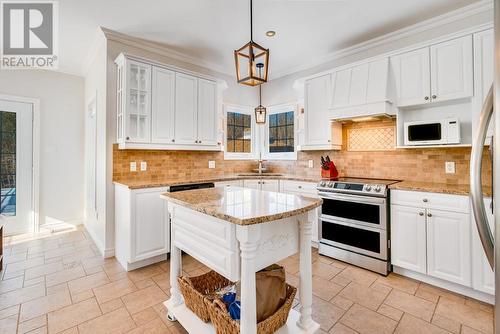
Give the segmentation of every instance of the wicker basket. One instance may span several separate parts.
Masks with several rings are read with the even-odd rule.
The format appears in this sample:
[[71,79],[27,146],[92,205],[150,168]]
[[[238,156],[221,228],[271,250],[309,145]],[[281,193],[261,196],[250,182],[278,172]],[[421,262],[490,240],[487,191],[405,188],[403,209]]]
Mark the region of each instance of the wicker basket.
[[[235,334],[240,333],[240,323],[231,318],[223,302],[217,299],[213,300],[204,299],[210,314],[211,321],[215,328],[217,334]],[[283,305],[271,316],[257,324],[257,334],[271,334],[276,332],[280,328],[285,325],[297,291],[297,288],[287,284],[286,295],[286,299]]]
[[182,276],[178,277],[179,288],[184,298],[186,306],[198,316],[202,321],[207,322],[210,320],[210,315],[207,309],[207,303],[205,303],[205,299],[210,301],[214,299],[214,292],[221,288],[229,285],[233,283],[224,277],[213,271],[207,273],[196,277],[190,277]]

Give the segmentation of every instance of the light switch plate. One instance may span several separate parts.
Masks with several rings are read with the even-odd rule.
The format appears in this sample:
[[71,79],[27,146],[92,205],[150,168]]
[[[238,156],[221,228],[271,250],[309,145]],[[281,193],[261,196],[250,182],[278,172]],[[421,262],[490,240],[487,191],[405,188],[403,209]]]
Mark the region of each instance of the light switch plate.
[[455,162],[445,162],[445,172],[448,174],[454,174],[456,172],[455,169]]
[[136,172],[137,170],[137,164],[134,160],[134,162],[130,162],[130,171],[132,172]]
[[314,166],[314,161],[313,160],[309,160],[308,162],[308,166],[309,168],[313,168]]
[[211,169],[215,169],[216,167],[215,161],[210,160],[208,163],[208,168]]
[[140,167],[141,171],[146,171],[147,169],[147,162],[143,161],[140,163]]

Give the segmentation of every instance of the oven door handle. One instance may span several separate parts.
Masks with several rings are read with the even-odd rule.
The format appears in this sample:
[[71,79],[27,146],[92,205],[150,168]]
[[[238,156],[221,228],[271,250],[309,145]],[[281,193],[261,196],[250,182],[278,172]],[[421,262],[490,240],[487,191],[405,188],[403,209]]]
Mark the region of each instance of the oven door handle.
[[319,192],[318,194],[321,198],[338,200],[343,201],[356,202],[370,204],[375,204],[382,205],[386,203],[386,199],[384,198],[372,197],[352,195],[345,195],[337,193],[333,193]]

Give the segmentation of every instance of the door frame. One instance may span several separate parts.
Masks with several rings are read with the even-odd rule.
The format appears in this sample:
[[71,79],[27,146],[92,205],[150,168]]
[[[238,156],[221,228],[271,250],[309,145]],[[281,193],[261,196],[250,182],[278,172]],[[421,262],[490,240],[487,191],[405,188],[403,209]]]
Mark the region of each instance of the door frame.
[[32,173],[32,188],[33,218],[32,233],[38,233],[40,225],[39,212],[40,182],[40,99],[27,97],[4,94],[0,91],[0,100],[4,100],[14,102],[31,104],[32,106],[32,147],[32,162],[33,166]]

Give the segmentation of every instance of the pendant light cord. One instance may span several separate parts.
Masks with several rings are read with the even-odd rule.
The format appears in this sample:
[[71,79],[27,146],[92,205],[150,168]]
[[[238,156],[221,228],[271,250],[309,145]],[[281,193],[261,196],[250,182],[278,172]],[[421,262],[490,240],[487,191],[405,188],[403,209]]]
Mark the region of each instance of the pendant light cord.
[[254,1],[250,0],[250,22],[251,38],[251,42],[253,42],[253,2]]
[[259,105],[262,106],[262,101],[261,90],[262,84],[260,84],[259,87]]

